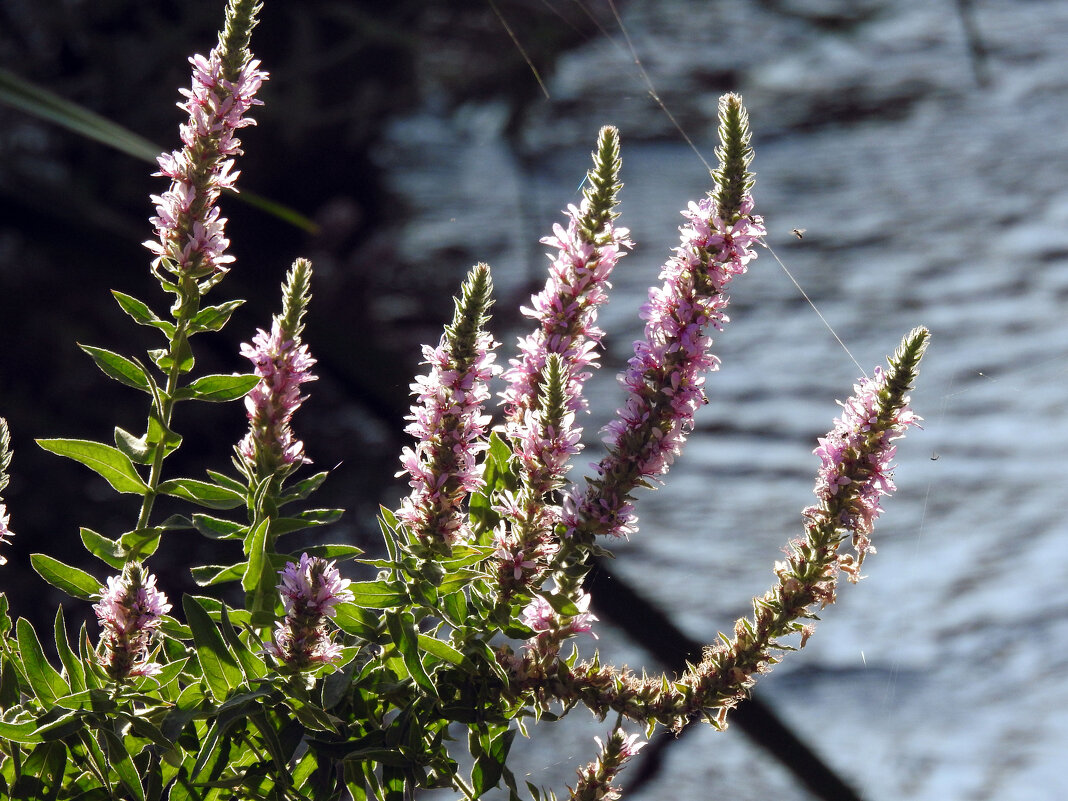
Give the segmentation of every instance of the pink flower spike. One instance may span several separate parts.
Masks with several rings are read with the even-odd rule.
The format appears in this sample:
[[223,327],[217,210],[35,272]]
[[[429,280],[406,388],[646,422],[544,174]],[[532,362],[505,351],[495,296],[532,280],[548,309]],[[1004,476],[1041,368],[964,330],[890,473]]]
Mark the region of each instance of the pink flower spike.
[[726,291],[733,277],[745,272],[747,263],[757,256],[750,248],[765,232],[761,219],[751,214],[753,201],[747,193],[742,199],[739,218],[730,225],[720,218],[715,199],[708,197],[682,211],[689,223],[681,228],[681,244],[659,274],[664,285],[652,288],[640,314],[646,320],[645,338],[634,343],[634,355],[618,381],[629,391],[626,401],[603,431],[609,454],[595,467],[597,475],[584,490],[575,487],[563,513],[570,534],[625,536],[635,529],[629,494],[635,487],[658,479],[672,464],[694,424],[695,412],[706,402],[703,389],[706,374],[717,369],[720,361],[708,351],[712,343],[708,330],[720,330],[728,319],[725,311],[728,301]]
[[408,475],[411,491],[396,514],[422,546],[439,553],[450,553],[452,545],[469,540],[471,535],[463,507],[469,495],[484,485],[479,455],[486,450],[490,417],[483,412],[490,393],[488,382],[499,373],[493,350],[498,345],[484,329],[491,300],[492,284],[488,266],[481,264],[471,270],[456,301],[454,317],[436,348],[423,347],[424,363],[430,368],[426,375],[418,376],[410,387],[415,398],[405,431],[417,439],[415,447],[404,447],[400,458],[403,469],[397,475]]
[[251,344],[241,344],[241,354],[250,360],[260,381],[244,398],[249,422],[249,430],[237,447],[241,459],[253,475],[264,476],[287,471],[311,461],[304,453],[303,443],[295,438],[290,426],[293,415],[306,399],[300,393],[301,384],[317,379],[310,371],[316,361],[297,337],[286,336],[280,320],[275,318],[270,334],[260,329]]
[[99,654],[102,665],[113,679],[121,681],[131,676],[151,676],[159,672],[161,666],[149,661],[149,651],[154,633],[158,629],[162,618],[171,608],[165,595],[157,589],[155,576],[144,572],[142,566],[129,562],[121,575],[107,578],[107,590],[93,607],[101,627]]
[[158,239],[143,243],[155,256],[153,270],[164,269],[176,278],[219,279],[233,258],[225,253],[230,243],[224,234],[226,222],[215,205],[223,189],[233,189],[238,173],[233,171],[233,156],[242,153],[236,131],[255,122],[245,115],[252,106],[262,104],[254,97],[268,73],[259,70],[259,62],[237,53],[238,63],[232,64],[236,54],[228,53],[222,40],[208,57],[197,55],[191,58],[192,88],[179,90],[185,99],[179,106],[190,116],[179,128],[183,149],[160,155],[157,160],[160,170],[155,175],[172,179],[168,190],[151,198],[156,207],[156,215],[151,219]]
[[342,578],[334,563],[318,557],[309,557],[305,552],[297,563],[289,562],[280,572],[281,582],[278,586],[286,613],[283,621],[279,621],[272,640],[264,650],[292,670],[300,670],[319,664],[328,664],[338,661],[342,652],[341,647],[333,642],[326,624],[328,619],[335,616],[337,604],[354,601],[353,592],[348,589],[351,582]]

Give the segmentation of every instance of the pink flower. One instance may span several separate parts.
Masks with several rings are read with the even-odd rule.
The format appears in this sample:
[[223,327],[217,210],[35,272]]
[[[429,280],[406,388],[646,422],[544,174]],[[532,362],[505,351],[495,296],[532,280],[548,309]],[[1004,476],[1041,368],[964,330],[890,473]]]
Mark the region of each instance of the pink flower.
[[225,253],[229,243],[224,234],[226,221],[215,204],[223,188],[232,188],[239,173],[233,171],[232,157],[242,153],[236,131],[255,122],[244,116],[251,106],[261,104],[254,96],[268,75],[259,69],[259,61],[248,61],[229,79],[221,46],[215,48],[208,58],[198,55],[190,59],[193,69],[192,88],[180,90],[186,100],[178,105],[189,114],[188,120],[179,127],[183,149],[161,155],[157,160],[161,171],[154,175],[171,178],[170,188],[161,195],[153,195],[151,199],[156,205],[156,215],[152,219],[158,239],[143,243],[156,257],[153,268],[161,267],[176,277],[186,276],[195,279],[224,274],[233,257]]
[[149,650],[155,630],[159,627],[162,618],[171,608],[165,595],[156,589],[156,576],[144,572],[140,565],[129,563],[121,575],[107,578],[108,589],[93,607],[102,630],[100,642],[101,664],[113,679],[122,680],[130,676],[149,676],[157,674],[162,668],[159,664],[148,661]]
[[336,607],[339,603],[352,601],[354,597],[348,587],[351,582],[341,577],[333,562],[303,554],[298,563],[288,563],[280,573],[282,581],[278,586],[286,613],[284,620],[278,622],[272,641],[265,650],[285,665],[298,671],[318,663],[331,663],[337,661],[343,650],[333,640],[325,622],[336,615]]
[[316,361],[298,338],[287,337],[276,317],[270,335],[260,328],[251,345],[243,342],[240,353],[252,362],[255,373],[261,380],[244,398],[251,429],[236,447],[244,462],[261,476],[312,461],[304,454],[303,443],[295,438],[290,427],[292,416],[306,398],[300,395],[300,384],[317,379],[310,371]]
[[528,643],[528,647],[539,647],[538,641],[543,639],[558,642],[574,634],[588,632],[596,639],[600,639],[592,629],[592,624],[599,619],[588,611],[591,597],[580,588],[574,601],[579,613],[571,617],[558,614],[542,596],[535,596],[524,609],[522,615],[522,622],[537,634],[532,642]]

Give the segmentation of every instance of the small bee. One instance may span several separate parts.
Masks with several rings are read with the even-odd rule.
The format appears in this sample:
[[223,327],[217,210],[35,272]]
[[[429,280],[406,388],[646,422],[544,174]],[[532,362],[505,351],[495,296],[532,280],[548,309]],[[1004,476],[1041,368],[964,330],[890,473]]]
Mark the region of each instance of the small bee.
[[808,230],[804,228],[792,228],[791,233],[799,240],[803,240],[805,232]]

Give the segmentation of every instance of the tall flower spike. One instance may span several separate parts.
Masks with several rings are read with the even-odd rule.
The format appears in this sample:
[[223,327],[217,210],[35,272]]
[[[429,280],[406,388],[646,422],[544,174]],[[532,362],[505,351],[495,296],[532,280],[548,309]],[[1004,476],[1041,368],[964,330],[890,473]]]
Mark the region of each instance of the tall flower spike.
[[341,648],[333,641],[326,621],[336,615],[336,606],[340,603],[355,600],[349,587],[350,581],[342,578],[334,563],[318,557],[309,557],[305,552],[297,563],[288,562],[280,574],[282,582],[278,585],[285,611],[285,619],[279,622],[272,641],[265,650],[292,670],[300,670],[320,664],[336,662],[341,654]]
[[597,476],[588,479],[585,490],[576,487],[565,502],[564,521],[571,537],[581,543],[591,543],[595,534],[624,536],[636,530],[630,492],[666,472],[693,426],[696,409],[705,402],[703,387],[706,373],[718,369],[718,359],[710,353],[709,328],[719,330],[728,322],[726,289],[734,276],[746,272],[748,262],[757,257],[752,247],[765,233],[761,218],[752,215],[749,133],[747,118],[738,95],[725,95],[720,102],[720,167],[714,174],[718,184],[712,195],[682,212],[689,222],[681,228],[682,242],[660,273],[664,285],[652,289],[640,315],[646,320],[645,338],[635,343],[634,354],[620,380],[628,393],[627,401],[603,432],[610,453],[596,466]]
[[[567,208],[567,227],[554,225],[554,235],[541,241],[554,249],[545,287],[522,312],[538,324],[533,333],[519,340],[519,355],[503,375],[508,385],[502,396],[507,416],[507,432],[520,463],[522,490],[504,513],[510,524],[497,534],[499,572],[505,593],[537,577],[556,548],[551,532],[559,520],[559,508],[546,502],[546,495],[562,486],[570,458],[581,450],[581,428],[576,423],[576,415],[588,406],[582,390],[599,358],[598,347],[604,332],[595,325],[598,308],[606,302],[611,271],[632,244],[627,229],[613,225],[620,184],[619,134],[615,127],[602,127],[581,206]],[[513,566],[527,564],[531,566],[516,573]]]
[[461,507],[469,494],[483,486],[482,469],[477,455],[486,449],[486,432],[491,418],[484,413],[484,405],[490,395],[487,383],[499,370],[494,363],[496,344],[484,329],[491,303],[492,283],[488,266],[480,263],[470,271],[456,300],[453,321],[447,326],[437,348],[423,346],[424,363],[431,367],[426,375],[417,377],[411,388],[416,400],[405,431],[418,440],[414,448],[405,447],[400,458],[404,469],[396,475],[408,474],[412,491],[403,501],[397,516],[408,525],[419,542],[434,552],[447,553],[455,542],[468,540],[471,536]]
[[845,571],[855,581],[859,562],[852,554],[838,554],[840,544],[851,535],[858,552],[871,551],[868,541],[872,523],[879,513],[878,499],[893,490],[889,464],[894,455],[894,442],[920,420],[909,408],[909,393],[917,375],[919,362],[930,338],[927,329],[916,328],[905,337],[900,348],[888,360],[888,369],[858,383],[854,396],[843,404],[843,413],[816,451],[822,461],[816,485],[818,504],[804,511],[805,536],[791,543],[787,558],[774,567],[778,582],[753,604],[754,615],[736,621],[732,637],[706,649],[702,661],[671,683],[600,665],[596,660],[570,665],[558,659],[547,672],[539,655],[531,649],[518,658],[502,652],[501,664],[513,671],[512,692],[535,698],[551,697],[567,705],[582,701],[598,716],[613,711],[645,724],[658,723],[680,729],[696,715],[704,715],[721,727],[726,724],[726,712],[744,698],[759,676],[779,660],[779,653],[790,648],[781,641],[790,634],[799,634],[802,647],[812,632],[810,621],[819,609],[835,601],[838,574]]
[[93,607],[101,627],[99,654],[102,665],[112,679],[120,681],[133,676],[152,676],[160,671],[161,665],[149,661],[149,653],[154,633],[158,628],[162,618],[171,608],[165,595],[157,589],[155,576],[145,572],[139,564],[131,562],[126,565],[121,575],[107,578],[108,589]]
[[158,239],[143,243],[156,256],[152,267],[165,286],[172,286],[159,273],[160,267],[180,281],[203,281],[202,292],[222,278],[234,258],[226,253],[229,243],[224,234],[226,220],[221,217],[216,203],[223,188],[233,189],[238,173],[233,171],[233,157],[242,153],[236,131],[255,122],[245,115],[252,105],[261,104],[254,96],[268,75],[259,69],[259,62],[251,59],[247,47],[260,5],[254,0],[231,0],[227,8],[226,25],[209,57],[192,56],[193,76],[191,89],[181,90],[187,101],[178,105],[190,115],[179,129],[184,148],[159,156],[160,172],[155,175],[171,178],[170,188],[161,195],[151,197],[156,206],[156,216],[152,218]]
[[[12,454],[10,447],[10,440],[9,431],[6,419],[0,417],[0,493],[6,488],[9,482],[8,469],[10,465]],[[3,500],[2,495],[0,495],[0,545],[7,544],[14,534],[9,527],[10,518]],[[0,566],[5,565],[8,560],[0,553]]]
[[278,474],[284,476],[300,465],[311,461],[304,453],[303,443],[295,438],[290,426],[293,415],[305,399],[300,393],[300,384],[317,379],[310,371],[316,360],[309,354],[307,346],[301,343],[302,319],[310,299],[311,263],[299,258],[291,269],[283,286],[283,314],[274,318],[270,334],[260,328],[251,345],[243,342],[240,353],[250,360],[260,381],[244,398],[250,424],[249,431],[237,446],[238,464],[250,478],[263,478]]

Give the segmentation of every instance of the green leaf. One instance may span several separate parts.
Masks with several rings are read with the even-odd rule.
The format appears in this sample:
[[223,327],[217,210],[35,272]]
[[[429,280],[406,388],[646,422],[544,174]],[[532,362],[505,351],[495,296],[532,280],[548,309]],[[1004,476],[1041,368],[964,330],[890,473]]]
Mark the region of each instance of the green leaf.
[[0,739],[27,744],[38,743],[42,742],[41,736],[36,733],[37,727],[36,721],[30,720],[15,722],[8,722],[0,719]]
[[236,374],[228,375],[214,374],[201,377],[174,394],[175,400],[182,400],[193,399],[214,402],[227,402],[243,397],[260,381],[259,377],[251,374]]
[[441,610],[446,620],[452,625],[458,627],[468,625],[468,609],[465,595],[461,591],[444,596]]
[[393,640],[410,675],[417,685],[432,696],[437,696],[437,688],[427,673],[419,657],[418,636],[413,617],[410,613],[405,612],[400,614],[392,613],[386,615],[387,628]]
[[306,727],[312,730],[336,733],[337,729],[335,723],[336,719],[331,716],[315,704],[306,699],[290,696],[284,701],[294,713],[295,717]]
[[118,541],[128,561],[142,561],[155,553],[158,548],[162,531],[161,527],[152,527],[144,529],[137,529],[123,534]]
[[131,792],[137,801],[145,801],[145,794],[139,773],[122,739],[107,727],[97,729],[103,738],[108,764],[115,772],[124,786]]
[[19,704],[22,695],[19,683],[19,676],[12,657],[0,653],[0,710],[6,710]]
[[[247,593],[252,591],[259,586],[269,586],[273,583],[274,571],[267,556],[268,531],[270,526],[270,519],[265,519],[254,528],[246,542],[246,550],[249,558],[246,569],[241,579],[243,588]],[[261,610],[253,609],[254,613]]]
[[191,332],[219,331],[226,325],[234,311],[246,301],[237,299],[215,306],[205,307],[196,314],[190,324]]
[[212,483],[184,478],[180,478],[162,482],[157,489],[159,493],[185,499],[206,507],[216,509],[230,509],[245,505],[246,501],[244,496],[232,490],[224,488]]
[[86,689],[86,685],[84,668],[78,657],[70,647],[65,626],[62,605],[57,610],[54,627],[54,636],[58,655],[64,667],[71,690],[76,693]]
[[572,617],[579,615],[581,612],[572,600],[565,595],[553,593],[542,593],[542,596],[557,613],[563,616]]
[[126,560],[121,547],[119,543],[92,530],[84,527],[80,529],[81,540],[88,552],[98,558],[113,569],[120,570],[124,568]]
[[[180,373],[189,373],[195,365],[195,361],[188,338],[187,336],[179,342],[179,350],[177,356],[178,369]],[[164,348],[149,350],[149,356],[161,371],[168,373],[175,365],[175,360],[170,351]]]
[[117,426],[114,430],[114,439],[116,447],[133,461],[138,464],[150,464],[153,460],[155,452],[154,444],[149,442],[146,436],[138,437]]
[[479,571],[463,569],[451,572],[442,580],[438,587],[438,591],[443,595],[451,594],[460,591],[472,582],[480,578],[484,578],[486,574]]
[[31,563],[34,568],[45,580],[73,597],[88,601],[99,595],[102,591],[102,585],[91,575],[75,567],[67,565],[45,554],[31,554]]
[[349,587],[354,596],[354,603],[358,606],[366,608],[383,609],[401,606],[407,603],[408,599],[407,594],[402,588],[391,582],[379,581],[352,582]]
[[208,538],[219,540],[236,539],[244,539],[248,529],[247,525],[198,513],[195,513],[192,518],[195,529]]
[[19,618],[16,625],[18,645],[26,677],[34,694],[46,707],[51,707],[57,698],[71,694],[70,687],[59,672],[48,662],[32,625],[24,618]]
[[107,690],[99,689],[89,689],[76,692],[56,700],[56,706],[63,709],[72,710],[90,710],[106,714],[113,712],[118,706]]
[[340,544],[324,544],[304,548],[299,551],[289,554],[292,559],[298,561],[301,554],[306,553],[310,556],[318,557],[329,560],[337,560],[344,561],[356,558],[364,553],[362,549],[355,546]]
[[517,730],[510,729],[502,732],[485,743],[486,737],[478,738],[483,740],[481,748],[473,748],[472,752],[479,752],[472,770],[472,783],[476,798],[497,786],[501,778],[508,753]]
[[219,486],[229,489],[243,496],[249,492],[248,486],[224,474],[208,469],[206,472],[210,479]]
[[303,512],[293,517],[273,519],[271,523],[271,533],[277,536],[306,528],[334,523],[344,515],[344,509],[316,509]]
[[151,394],[151,380],[142,366],[134,361],[113,352],[101,348],[85,345],[79,343],[79,347],[85,352],[92,357],[97,366],[107,375],[118,382],[142,391]]
[[57,706],[38,719],[38,727],[37,732],[46,742],[51,741],[61,740],[81,730],[84,726],[84,722],[78,711],[65,711]]
[[186,594],[183,598],[183,606],[188,624],[192,631],[197,655],[210,691],[217,700],[223,701],[231,691],[241,686],[244,682],[244,677],[238,662],[227,648],[222,636],[198,598]]
[[134,321],[141,325],[154,327],[162,331],[169,338],[173,338],[176,331],[175,325],[160,318],[143,302],[131,296],[116,290],[112,290],[113,295],[120,306]]
[[224,606],[222,611],[221,630],[223,636],[231,651],[237,658],[245,675],[252,679],[259,679],[267,675],[266,662],[245,644],[241,639],[230,620],[226,607]]
[[102,476],[117,492],[143,495],[149,490],[129,457],[117,449],[99,442],[71,439],[37,439],[37,443],[47,451],[79,461]]
[[365,609],[350,603],[344,603],[338,605],[335,609],[334,623],[343,631],[369,641],[374,640],[379,621],[378,617]]
[[164,456],[168,455],[177,449],[182,444],[182,437],[163,424],[156,409],[154,407],[149,416],[148,427],[144,440],[149,447],[154,448],[162,445],[164,449]]
[[329,475],[328,471],[323,471],[299,482],[287,490],[279,499],[279,506],[298,500],[304,500],[320,487]]
[[160,630],[163,634],[177,640],[193,640],[192,630],[187,626],[183,625],[174,618],[170,616],[163,616],[161,619]]
[[419,633],[418,636],[418,644],[420,649],[446,662],[456,666],[464,665],[466,659],[462,653],[450,645],[436,638]]
[[193,567],[190,571],[195,583],[199,586],[204,587],[241,580],[247,569],[247,561],[226,566],[210,565]]

